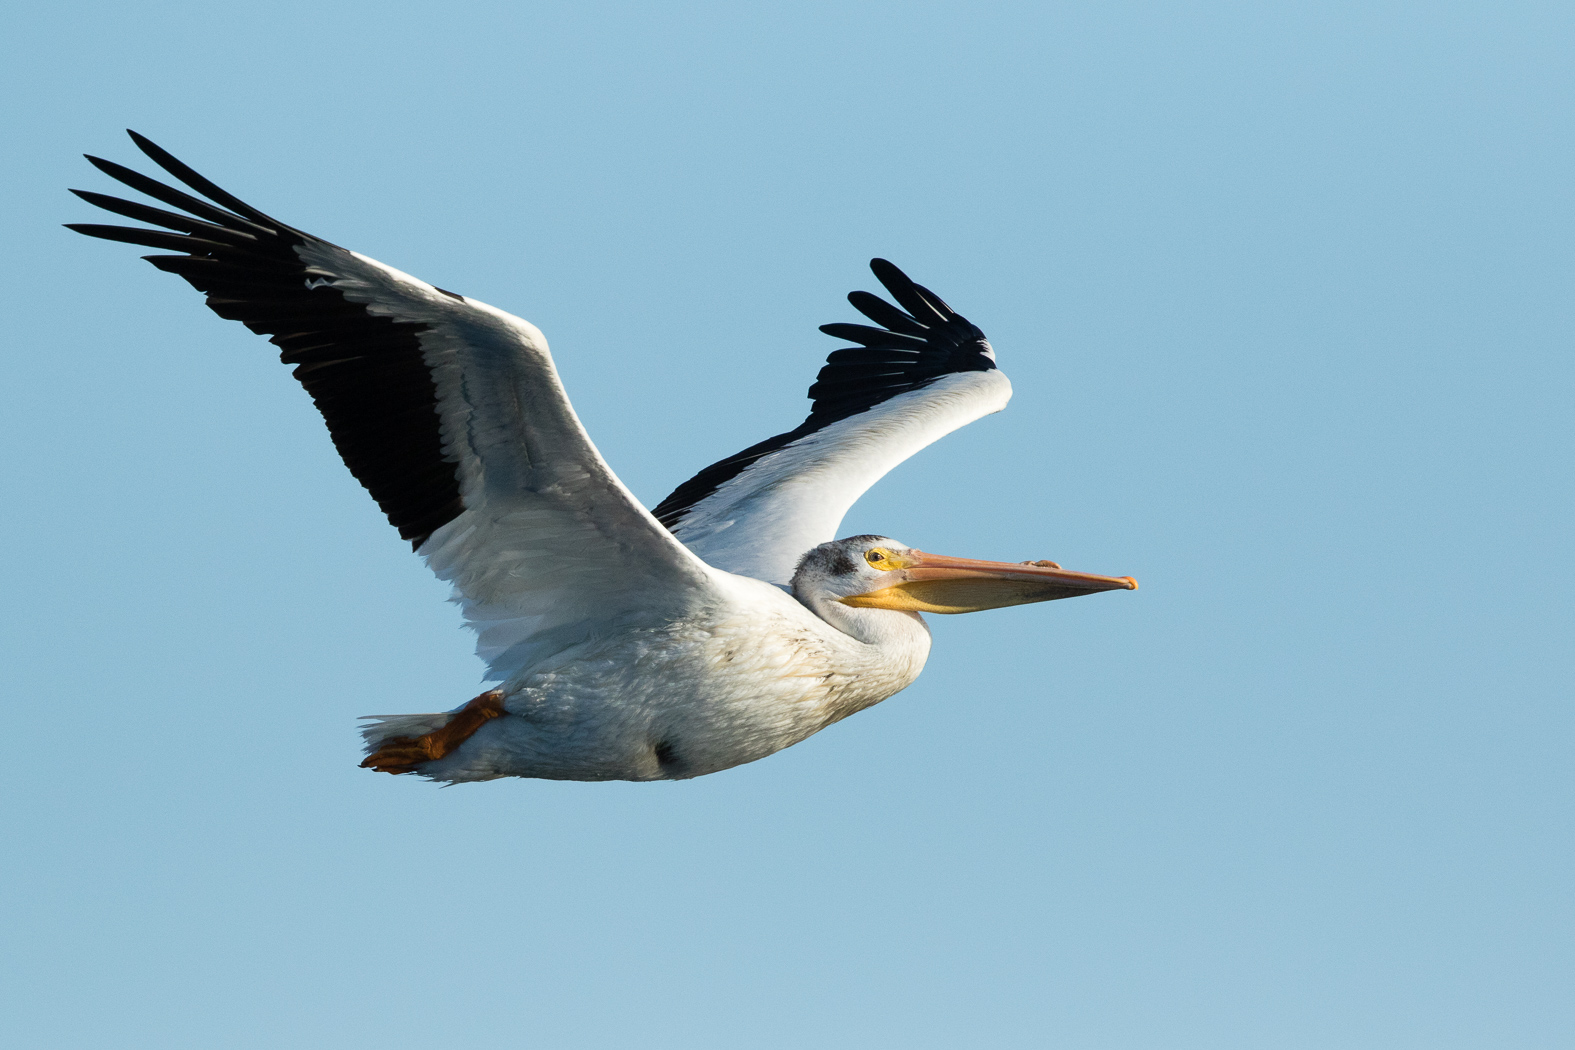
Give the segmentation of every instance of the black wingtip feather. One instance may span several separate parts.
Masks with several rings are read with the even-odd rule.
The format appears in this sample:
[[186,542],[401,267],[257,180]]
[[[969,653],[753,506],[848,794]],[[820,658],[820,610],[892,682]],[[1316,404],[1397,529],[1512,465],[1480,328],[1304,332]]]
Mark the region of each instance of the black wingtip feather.
[[139,221],[146,222],[183,233],[192,234],[240,247],[255,245],[257,238],[251,231],[238,231],[227,227],[95,192],[72,189],[72,193],[84,201],[97,207]]
[[102,172],[122,183],[161,202],[222,226],[242,228],[272,236],[285,232],[300,236],[299,232],[277,223],[258,225],[240,215],[226,211],[208,202],[192,196],[117,163],[85,154],[86,159]]
[[217,203],[210,203],[111,161],[83,154],[94,167],[122,184],[188,214],[180,215],[106,195],[72,191],[89,204],[165,229],[149,229],[71,222],[65,227],[86,235],[184,254],[142,256],[158,269],[178,275],[207,296],[210,309],[269,337],[287,363],[301,362],[295,373],[321,411],[340,456],[406,540],[418,549],[434,531],[464,511],[455,465],[444,453],[434,383],[418,337],[428,326],[370,314],[364,304],[348,301],[337,289],[312,284],[296,247],[308,242],[327,243],[281,223],[229,194],[142,136],[127,129],[136,145],[171,176]]
[[211,253],[224,251],[230,246],[186,234],[174,233],[162,230],[148,230],[99,224],[67,223],[66,228],[85,235],[120,242],[176,251],[198,251]]
[[923,334],[911,334],[869,327],[865,325],[838,322],[820,325],[819,329],[823,334],[868,346],[902,346],[919,349],[925,345],[926,339]]
[[201,175],[144,136],[131,129],[126,129],[128,134],[141,151],[167,172],[189,187],[218,204],[254,221],[277,226],[283,225],[268,215],[248,205]]
[[995,369],[993,352],[981,331],[885,259],[871,259],[871,270],[908,314],[867,291],[849,294],[850,305],[884,328],[838,322],[820,326],[821,332],[862,345],[832,351],[809,391],[813,411],[797,429],[775,436],[705,468],[669,494],[652,512],[663,525],[675,530],[692,508],[765,456],[827,426],[870,409],[901,394],[921,388],[948,374]]
[[918,322],[928,325],[934,322],[945,323],[958,317],[953,310],[940,298],[914,282],[901,270],[889,261],[881,258],[870,260],[870,268],[880,282]]
[[852,291],[847,297],[849,303],[864,316],[890,330],[906,334],[922,336],[926,333],[927,329],[901,310],[871,293],[863,291]]

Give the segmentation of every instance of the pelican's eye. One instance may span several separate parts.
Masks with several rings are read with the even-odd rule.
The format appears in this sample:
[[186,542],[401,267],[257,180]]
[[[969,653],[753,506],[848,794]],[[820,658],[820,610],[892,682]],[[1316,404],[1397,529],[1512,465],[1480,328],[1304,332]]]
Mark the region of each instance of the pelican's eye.
[[865,558],[868,564],[875,568],[883,570],[892,568],[897,565],[889,551],[879,548],[866,551]]

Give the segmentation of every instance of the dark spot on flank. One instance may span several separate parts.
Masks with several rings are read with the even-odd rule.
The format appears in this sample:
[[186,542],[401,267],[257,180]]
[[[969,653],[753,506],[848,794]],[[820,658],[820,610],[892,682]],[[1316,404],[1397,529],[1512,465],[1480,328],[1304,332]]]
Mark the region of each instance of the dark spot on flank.
[[653,746],[654,754],[663,772],[671,775],[677,773],[681,764],[674,745],[668,741],[662,741]]

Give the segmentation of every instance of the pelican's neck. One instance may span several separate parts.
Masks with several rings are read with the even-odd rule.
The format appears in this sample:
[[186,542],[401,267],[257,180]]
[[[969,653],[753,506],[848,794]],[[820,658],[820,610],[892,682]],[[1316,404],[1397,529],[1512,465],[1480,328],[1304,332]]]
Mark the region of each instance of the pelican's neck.
[[842,685],[827,695],[826,710],[827,721],[836,721],[884,699],[910,685],[922,671],[932,644],[929,629],[918,613],[846,606],[826,596],[818,600],[800,601],[825,624],[825,631],[846,640],[838,647]]
[[922,616],[914,612],[847,606],[823,592],[806,596],[795,592],[795,597],[826,623],[854,639],[885,651],[908,653],[917,652],[921,663],[931,644],[931,634]]

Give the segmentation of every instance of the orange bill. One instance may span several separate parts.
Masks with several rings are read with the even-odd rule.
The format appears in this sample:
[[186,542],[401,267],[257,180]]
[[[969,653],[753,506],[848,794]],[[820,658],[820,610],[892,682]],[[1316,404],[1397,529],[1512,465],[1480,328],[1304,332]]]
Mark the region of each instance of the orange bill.
[[898,581],[877,590],[839,599],[848,606],[949,614],[962,613],[1073,597],[1117,589],[1136,590],[1138,585],[1132,577],[1112,577],[1064,570],[1052,562],[1008,563],[939,556],[916,550],[888,552],[886,564],[890,564]]

